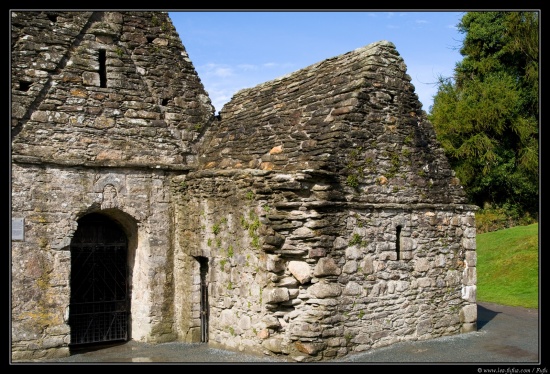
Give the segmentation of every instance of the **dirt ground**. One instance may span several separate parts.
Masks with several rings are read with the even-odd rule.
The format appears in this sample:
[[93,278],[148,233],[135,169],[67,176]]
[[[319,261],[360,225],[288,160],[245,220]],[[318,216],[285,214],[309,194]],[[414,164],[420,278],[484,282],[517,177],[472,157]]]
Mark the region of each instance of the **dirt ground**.
[[[541,333],[538,309],[530,309],[478,302],[478,331],[424,341],[406,342],[363,352],[352,353],[343,358],[321,363],[329,365],[356,364],[417,364],[474,366],[480,370],[480,365],[506,365],[502,374],[527,373],[513,369],[522,365],[528,365],[531,374],[548,374],[548,369],[544,370],[541,349]],[[311,363],[297,363],[284,357],[250,355],[238,352],[209,348],[207,344],[167,343],[153,345],[131,341],[126,343],[92,350],[75,353],[68,357],[24,363],[12,363],[13,365],[60,364],[197,364],[205,365],[234,364],[250,363],[255,364],[268,363],[272,365],[307,365]]]

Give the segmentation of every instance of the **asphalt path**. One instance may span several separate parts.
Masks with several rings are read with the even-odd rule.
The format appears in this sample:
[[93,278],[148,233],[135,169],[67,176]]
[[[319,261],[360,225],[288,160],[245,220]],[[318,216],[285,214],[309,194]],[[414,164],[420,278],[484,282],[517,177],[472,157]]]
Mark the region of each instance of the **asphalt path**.
[[392,367],[415,371],[414,365],[423,365],[424,369],[440,366],[459,366],[466,372],[490,374],[549,374],[542,356],[539,310],[478,302],[478,329],[474,332],[422,341],[404,342],[363,352],[351,353],[345,357],[327,362],[299,363],[280,357],[247,354],[227,350],[211,348],[206,344],[192,343],[173,343],[151,344],[132,341],[122,344],[75,353],[68,357],[36,361],[29,363],[12,363],[12,365],[25,364],[35,365],[40,364],[54,365],[67,364],[109,364],[113,365],[136,364],[173,364],[218,365],[244,364],[295,365],[299,366],[310,365],[376,365]]

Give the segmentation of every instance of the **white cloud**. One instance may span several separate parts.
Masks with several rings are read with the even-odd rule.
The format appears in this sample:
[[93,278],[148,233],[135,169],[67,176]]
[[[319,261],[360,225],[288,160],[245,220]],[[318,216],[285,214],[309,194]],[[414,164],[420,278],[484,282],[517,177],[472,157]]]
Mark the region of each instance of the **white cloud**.
[[212,104],[217,112],[218,112],[222,109],[223,105],[227,103],[232,97],[232,96],[235,92],[231,90],[226,88],[227,89],[218,90],[214,90],[211,94],[209,93],[210,99],[211,97]]
[[213,63],[210,63],[203,66],[207,75],[209,75],[224,78],[228,77],[233,76],[233,69],[230,67],[226,65],[217,64]]
[[228,77],[233,75],[233,72],[231,68],[221,67],[218,68],[214,70],[216,71],[213,71],[213,75],[217,76],[218,77]]
[[241,64],[236,66],[241,70],[248,71],[256,70],[259,68],[255,65],[251,64]]
[[245,70],[228,66],[224,66],[215,64],[208,64],[208,66],[202,66],[203,70],[197,68],[198,74],[211,100],[211,102],[215,109],[215,112],[219,113],[227,102],[229,102],[235,93],[242,89],[254,85],[252,84],[247,84],[247,82],[249,75]]
[[271,69],[277,68],[282,69],[286,69],[291,68],[295,66],[295,64],[291,63],[281,63],[273,62],[270,62],[262,64],[263,67]]

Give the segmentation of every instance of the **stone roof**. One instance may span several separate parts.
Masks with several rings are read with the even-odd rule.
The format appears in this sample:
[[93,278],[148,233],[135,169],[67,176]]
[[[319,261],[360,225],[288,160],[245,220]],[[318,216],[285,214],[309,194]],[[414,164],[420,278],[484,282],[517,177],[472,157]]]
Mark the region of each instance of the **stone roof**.
[[[217,167],[287,169],[292,168],[307,169],[328,167],[325,163],[335,157],[340,148],[346,149],[362,139],[353,139],[361,132],[360,138],[371,138],[376,128],[386,126],[403,126],[403,122],[421,115],[421,105],[418,101],[404,63],[391,42],[381,41],[336,57],[330,58],[285,76],[236,93],[220,112],[221,122],[213,130],[212,138],[206,146],[203,163],[212,166],[211,162],[217,162]],[[271,152],[273,156],[269,160],[265,159]]]
[[[378,201],[444,202],[460,201],[462,193],[441,148],[436,140],[433,127],[427,120],[403,61],[392,42],[379,41],[339,56],[333,57],[274,80],[237,92],[220,112],[220,121],[212,126],[206,134],[200,159],[200,169],[258,169],[285,172],[308,170],[333,174],[340,184],[374,193]],[[440,189],[432,186],[438,186],[444,190],[454,189],[453,193],[446,192],[439,196]],[[381,189],[386,189],[387,197],[379,200]],[[423,192],[409,190],[410,186],[420,187]]]

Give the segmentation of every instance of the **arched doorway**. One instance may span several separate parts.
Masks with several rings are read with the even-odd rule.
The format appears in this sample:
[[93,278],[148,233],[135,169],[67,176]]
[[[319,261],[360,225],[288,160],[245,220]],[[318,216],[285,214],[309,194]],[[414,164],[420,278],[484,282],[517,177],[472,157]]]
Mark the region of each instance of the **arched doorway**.
[[128,340],[129,301],[128,288],[128,239],[125,233],[118,224],[106,216],[98,213],[92,213],[81,218],[78,222],[78,227],[72,240],[70,248],[71,252],[71,293],[69,313],[69,324],[71,328],[71,340],[70,347],[81,347],[85,345]]

